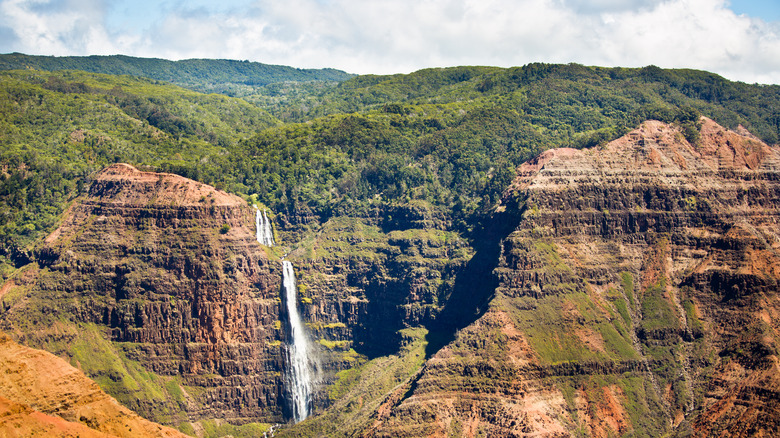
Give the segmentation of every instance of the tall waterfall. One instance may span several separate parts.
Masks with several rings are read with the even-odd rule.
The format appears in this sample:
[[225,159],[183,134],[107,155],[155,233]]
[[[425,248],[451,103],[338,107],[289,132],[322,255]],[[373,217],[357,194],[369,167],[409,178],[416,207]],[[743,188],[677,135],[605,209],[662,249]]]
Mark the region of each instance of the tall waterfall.
[[290,330],[286,349],[288,365],[285,374],[285,385],[290,394],[293,416],[296,423],[301,421],[309,416],[312,402],[312,383],[313,373],[309,343],[305,331],[305,327],[300,317],[297,307],[297,293],[295,276],[292,264],[288,261],[282,261],[283,273],[283,285]]
[[270,221],[267,216],[264,210],[262,212],[256,208],[256,237],[258,242],[264,245],[269,246],[274,246],[273,234]]

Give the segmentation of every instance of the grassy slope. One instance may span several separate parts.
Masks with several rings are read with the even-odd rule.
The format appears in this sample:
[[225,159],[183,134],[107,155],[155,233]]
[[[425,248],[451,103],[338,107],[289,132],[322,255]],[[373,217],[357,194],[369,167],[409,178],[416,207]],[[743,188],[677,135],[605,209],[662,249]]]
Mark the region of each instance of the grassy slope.
[[328,391],[332,404],[324,413],[300,423],[293,428],[283,429],[277,434],[281,437],[294,436],[302,437],[317,436],[354,436],[371,429],[374,413],[383,410],[387,410],[408,391],[412,380],[424,363],[427,330],[421,328],[403,329],[404,346],[395,354],[381,357],[362,364],[352,369],[341,371],[336,382]]

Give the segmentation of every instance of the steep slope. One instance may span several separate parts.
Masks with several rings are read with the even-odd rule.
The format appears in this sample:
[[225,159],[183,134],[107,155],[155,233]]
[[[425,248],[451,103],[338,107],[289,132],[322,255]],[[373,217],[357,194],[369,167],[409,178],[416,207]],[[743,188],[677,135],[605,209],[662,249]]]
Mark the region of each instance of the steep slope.
[[289,415],[283,377],[284,312],[280,313],[281,272],[277,254],[283,254],[295,264],[300,310],[314,339],[321,369],[316,373],[315,404],[317,411],[336,399],[324,388],[335,381],[337,372],[360,365],[367,358],[393,353],[412,339],[419,341],[418,330],[408,334],[402,331],[434,319],[452,292],[453,281],[472,255],[465,241],[455,233],[442,230],[443,223],[425,203],[393,209],[393,218],[333,218],[297,246],[262,247],[256,240],[254,211],[243,199],[173,174],[142,172],[126,164],[116,164],[98,173],[86,197],[78,199],[67,211],[59,227],[36,249],[36,261],[18,271],[1,289],[0,323],[20,341],[66,356],[124,404],[157,421],[175,425],[220,418],[236,424],[251,422],[285,422]]
[[266,419],[276,421],[281,417],[280,363],[278,317],[279,269],[255,238],[254,212],[243,199],[176,175],[142,172],[128,165],[118,163],[97,174],[87,196],[70,206],[59,227],[38,249],[37,264],[29,265],[3,287],[2,327],[26,343],[67,357],[124,404],[143,415],[170,425],[216,418],[241,423]]
[[127,437],[185,437],[180,432],[146,421],[133,412],[117,403],[82,373],[52,354],[18,345],[4,334],[0,333],[0,435],[9,437],[38,436]]
[[[367,111],[265,130],[250,140],[235,143],[240,136],[268,126],[258,112],[257,123],[245,123],[250,106],[219,96],[197,96],[149,82],[79,73],[3,72],[7,151],[0,159],[0,229],[10,263],[0,268],[9,279],[0,290],[0,323],[17,339],[68,357],[110,393],[143,414],[172,425],[223,417],[234,423],[285,420],[278,255],[285,254],[297,267],[301,311],[323,356],[321,383],[334,385],[317,393],[318,413],[329,401],[355,415],[348,427],[371,434],[488,433],[499,435],[552,431],[598,435],[613,432],[652,435],[666,431],[731,430],[744,419],[748,425],[771,424],[772,401],[755,395],[755,388],[770,388],[773,380],[775,256],[776,151],[748,135],[725,130],[705,120],[699,131],[694,106],[734,125],[746,119],[764,140],[777,140],[773,108],[779,88],[733,84],[700,72],[533,65],[514,69],[470,68],[438,69],[390,78],[364,78],[339,87],[346,103],[365,96],[354,108]],[[118,164],[99,174],[85,195],[93,170],[126,157],[250,195],[268,205],[283,247],[270,251],[254,241],[253,211],[239,198],[172,174],[151,174]],[[557,149],[520,168],[522,175],[491,219],[481,222],[513,177],[516,164],[553,145],[597,145],[599,149]],[[629,123],[652,113],[679,127],[649,122],[630,135],[607,145]],[[35,239],[52,229],[67,199],[81,192],[45,243]],[[204,125],[198,114],[212,104],[217,117]],[[744,312],[753,306],[767,313],[761,324]],[[730,95],[726,106],[698,95]],[[323,415],[336,435],[343,421]],[[338,102],[324,113],[344,110]]]
[[475,289],[472,293],[491,296],[489,308],[476,322],[457,333],[455,340],[427,361],[420,376],[408,385],[407,395],[385,411],[379,411],[371,436],[612,436],[616,435],[655,436],[666,434],[705,436],[774,436],[780,433],[778,348],[780,304],[777,293],[780,276],[780,204],[780,151],[744,133],[727,130],[703,118],[698,145],[689,144],[677,128],[653,121],[602,148],[550,150],[521,166],[494,219],[498,223],[519,219],[519,226],[502,240],[493,275],[499,284],[495,290]]

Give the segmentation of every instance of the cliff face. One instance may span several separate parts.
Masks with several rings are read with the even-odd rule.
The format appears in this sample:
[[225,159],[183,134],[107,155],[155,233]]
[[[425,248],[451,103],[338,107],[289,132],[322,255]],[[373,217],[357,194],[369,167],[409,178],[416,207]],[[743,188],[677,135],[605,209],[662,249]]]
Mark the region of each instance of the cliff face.
[[[234,423],[286,421],[289,417],[283,380],[285,313],[280,307],[281,268],[276,254],[256,242],[254,210],[239,198],[176,175],[143,172],[119,163],[97,174],[87,196],[71,205],[60,225],[38,249],[38,264],[29,265],[3,286],[0,323],[19,340],[68,358],[124,404],[149,418],[168,424],[178,424],[216,418]],[[452,292],[454,278],[472,255],[467,243],[455,233],[442,230],[441,219],[432,214],[428,204],[393,209],[391,219],[335,218],[317,227],[317,232],[294,247],[281,247],[278,251],[294,263],[298,286],[298,306],[314,340],[319,369],[316,373],[315,404],[318,411],[335,400],[326,390],[338,371],[359,365],[368,358],[396,352],[406,340],[400,330],[427,323],[436,316]]]
[[124,404],[149,418],[173,424],[207,418],[229,419],[240,422],[281,419],[281,399],[278,303],[280,277],[277,262],[271,262],[255,238],[254,212],[242,199],[177,175],[141,172],[130,166],[117,163],[98,174],[86,197],[71,205],[59,228],[47,238],[39,251],[38,266],[31,265],[4,287],[2,325],[22,341],[69,358]]
[[407,395],[377,417],[371,436],[609,436],[635,432],[636,436],[659,436],[670,432],[682,436],[772,436],[779,433],[780,369],[778,359],[780,252],[780,152],[743,133],[728,131],[704,118],[698,145],[690,145],[676,128],[650,121],[621,139],[592,150],[551,150],[518,168],[518,177],[506,193],[493,225],[519,224],[501,240],[492,275],[498,288],[473,288],[472,293],[489,297],[489,307],[475,322],[457,333],[454,340],[426,362],[420,375],[407,384]]
[[427,324],[437,316],[453,292],[453,284],[472,254],[467,242],[455,233],[434,228],[424,229],[414,222],[396,219],[396,229],[387,229],[370,218],[338,217],[325,222],[312,237],[300,243],[288,256],[294,263],[299,291],[299,308],[314,340],[320,367],[315,398],[318,412],[338,400],[331,385],[336,382],[338,371],[361,366],[366,360],[395,354],[409,341],[405,330]]

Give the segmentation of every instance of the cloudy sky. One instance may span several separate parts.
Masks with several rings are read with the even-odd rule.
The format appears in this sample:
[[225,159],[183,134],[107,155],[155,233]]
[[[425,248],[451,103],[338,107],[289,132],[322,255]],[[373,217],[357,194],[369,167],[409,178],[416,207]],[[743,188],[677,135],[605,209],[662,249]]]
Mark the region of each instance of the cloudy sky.
[[246,0],[196,1],[168,0],[0,0],[0,53],[18,52],[41,55],[104,55],[115,54],[172,59],[199,58],[221,58],[247,60],[305,68],[333,67],[353,73],[407,73],[421,68],[466,65],[520,66],[530,62],[579,63],[588,65],[637,67],[652,64],[663,67],[705,69],[737,81],[780,84],[780,0]]

